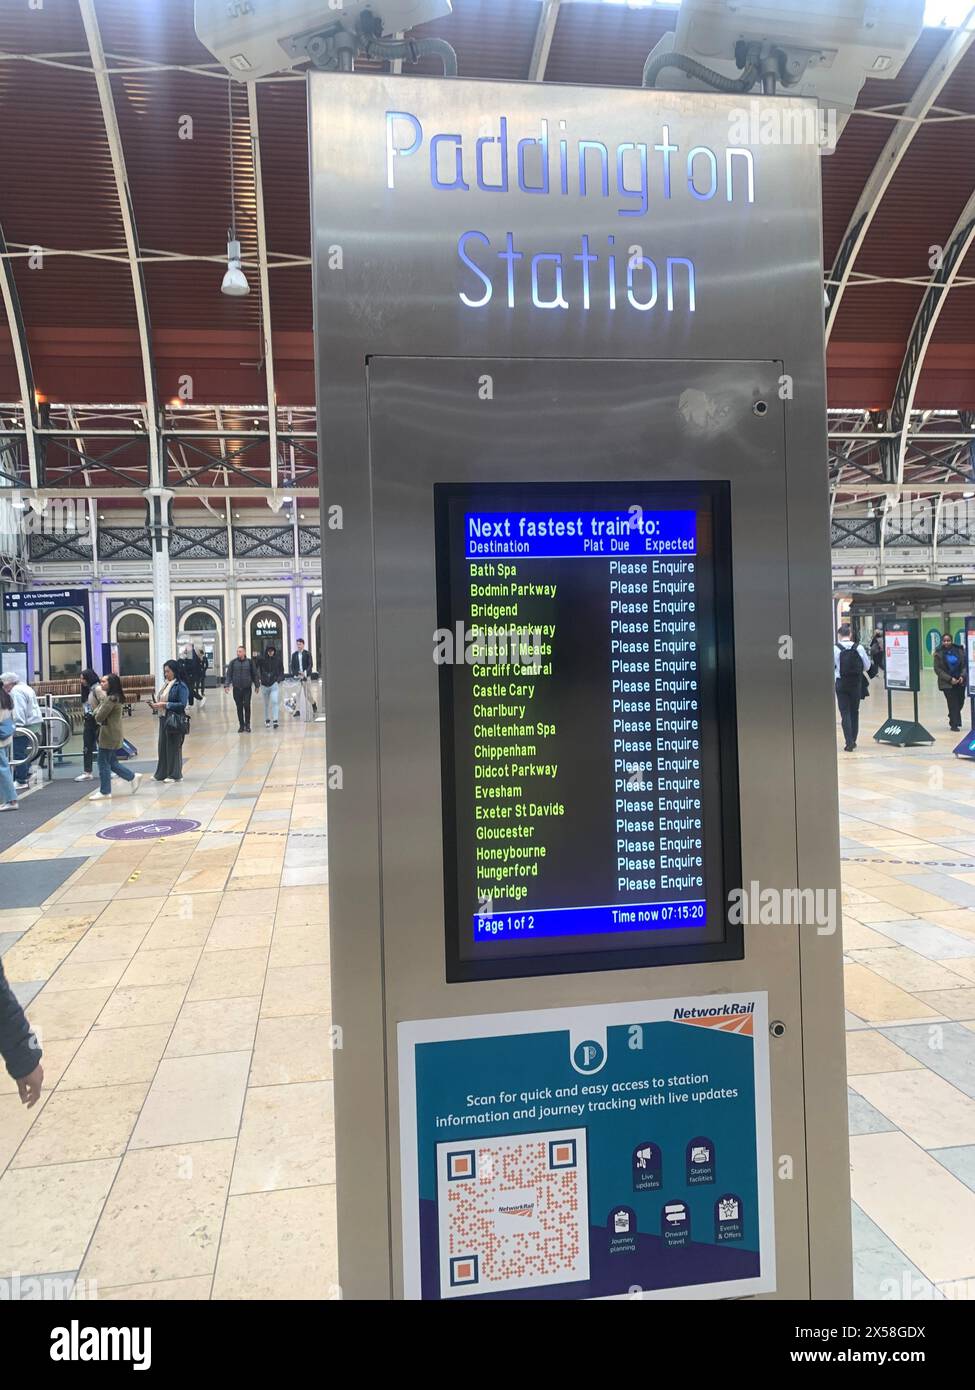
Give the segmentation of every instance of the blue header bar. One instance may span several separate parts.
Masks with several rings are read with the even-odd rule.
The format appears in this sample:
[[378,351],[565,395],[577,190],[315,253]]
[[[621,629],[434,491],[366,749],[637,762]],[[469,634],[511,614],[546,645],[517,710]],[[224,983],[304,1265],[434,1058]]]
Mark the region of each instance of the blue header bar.
[[501,512],[474,512],[465,514],[465,551],[467,559],[514,558],[592,558],[605,559],[619,556],[656,557],[669,555],[692,556],[696,554],[696,513],[692,510],[649,511],[635,506],[619,510],[570,512],[523,511]]

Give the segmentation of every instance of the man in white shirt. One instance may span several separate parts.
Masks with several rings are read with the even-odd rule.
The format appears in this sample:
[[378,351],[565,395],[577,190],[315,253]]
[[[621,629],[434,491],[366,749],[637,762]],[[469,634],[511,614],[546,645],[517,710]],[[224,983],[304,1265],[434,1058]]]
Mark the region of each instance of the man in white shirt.
[[[0,681],[13,700],[13,717],[15,726],[29,728],[41,739],[43,724],[43,715],[35,692],[27,683],[20,680],[16,673],[10,671],[0,674]],[[15,782],[24,787],[30,782],[30,763],[24,761],[12,769]],[[29,746],[29,740],[22,735],[16,735],[13,742],[13,759],[24,758]]]
[[850,624],[844,624],[837,631],[837,640],[834,646],[834,683],[845,741],[844,752],[855,751],[859,725],[859,707],[862,697],[864,677],[870,668],[870,660],[862,644],[853,645]]

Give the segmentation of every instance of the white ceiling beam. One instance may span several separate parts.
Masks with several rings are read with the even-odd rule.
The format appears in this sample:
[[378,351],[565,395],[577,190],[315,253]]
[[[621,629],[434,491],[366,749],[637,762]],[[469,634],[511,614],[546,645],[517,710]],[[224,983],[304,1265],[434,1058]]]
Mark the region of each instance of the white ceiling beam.
[[28,465],[28,472],[31,488],[36,488],[39,480],[36,437],[35,432],[36,414],[36,403],[34,383],[19,298],[11,267],[6,256],[6,245],[0,228],[0,294],[2,294],[20,391],[24,422],[24,434]]
[[139,334],[147,412],[150,423],[148,435],[151,486],[158,487],[163,485],[158,433],[159,413],[152,353],[150,324],[146,291],[139,258],[139,246],[121,139],[110,81],[93,0],[78,0],[90,53],[106,135],[109,146],[131,276]]
[[267,396],[269,445],[272,491],[277,489],[278,475],[276,400],[273,359],[266,231],[256,87],[250,82],[247,86],[248,113],[255,184],[255,190],[263,348]]
[[938,97],[975,41],[975,7],[948,38],[924,75],[903,114],[906,119],[899,121],[884,147],[861,194],[847,227],[829,277],[830,285],[825,334],[828,341],[857,258],[885,194],[898,168]]
[[923,433],[911,430],[912,411],[926,356],[949,291],[975,240],[975,190],[973,190],[947,241],[941,266],[934,272],[913,324],[894,395],[894,404],[889,419],[889,426],[898,431],[896,481],[899,488],[903,485],[907,454],[913,436],[923,440]]
[[529,81],[543,82],[558,19],[562,0],[543,0],[530,61]]

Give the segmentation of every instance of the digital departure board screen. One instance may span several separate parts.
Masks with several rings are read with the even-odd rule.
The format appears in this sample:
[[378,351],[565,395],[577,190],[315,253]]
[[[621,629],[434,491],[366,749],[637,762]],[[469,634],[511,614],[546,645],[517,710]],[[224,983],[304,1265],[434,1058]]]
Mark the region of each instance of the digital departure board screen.
[[442,759],[447,980],[463,980],[640,966],[741,957],[741,928],[728,923],[728,893],[741,883],[733,659],[730,500],[727,484],[613,484],[435,486]]

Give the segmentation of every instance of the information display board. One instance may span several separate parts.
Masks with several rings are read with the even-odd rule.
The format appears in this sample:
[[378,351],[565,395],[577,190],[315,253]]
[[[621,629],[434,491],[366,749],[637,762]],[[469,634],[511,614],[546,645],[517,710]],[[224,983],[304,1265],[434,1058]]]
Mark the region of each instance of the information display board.
[[975,698],[975,617],[968,616],[964,621],[964,640],[967,659],[967,695],[971,698]]
[[399,1025],[404,1294],[414,1299],[501,1298],[733,1297],[775,1290],[767,996],[761,992],[408,1022]]
[[885,685],[888,690],[901,690],[916,691],[919,687],[918,619],[899,619],[885,621],[884,638],[885,664]]
[[439,485],[435,488],[443,788],[447,980],[460,980],[741,957],[741,928],[728,924],[728,894],[740,879],[728,484],[629,485]]

